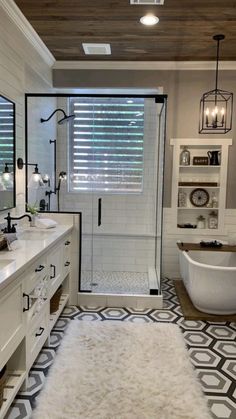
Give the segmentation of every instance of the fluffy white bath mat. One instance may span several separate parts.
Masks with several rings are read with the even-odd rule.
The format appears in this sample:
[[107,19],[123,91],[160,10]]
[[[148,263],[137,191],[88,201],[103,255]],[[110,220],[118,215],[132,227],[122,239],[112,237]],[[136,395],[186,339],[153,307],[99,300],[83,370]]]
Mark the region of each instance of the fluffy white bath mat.
[[33,415],[33,419],[210,419],[210,414],[199,383],[188,356],[181,333],[178,326],[170,324],[134,324],[126,322],[105,321],[99,322],[79,321],[75,320],[70,323],[53,365],[50,370],[45,386],[38,398],[38,405]]

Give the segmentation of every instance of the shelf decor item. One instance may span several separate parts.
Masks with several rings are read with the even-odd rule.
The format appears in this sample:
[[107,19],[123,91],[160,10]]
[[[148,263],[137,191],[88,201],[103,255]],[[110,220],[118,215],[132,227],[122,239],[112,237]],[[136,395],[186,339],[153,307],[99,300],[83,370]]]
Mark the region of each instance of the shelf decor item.
[[209,194],[206,189],[201,188],[197,188],[193,190],[192,190],[190,194],[190,201],[192,205],[198,207],[202,207],[207,205],[209,201]]
[[197,228],[200,229],[205,229],[206,225],[206,220],[201,214],[198,218],[197,216]]
[[178,207],[187,207],[187,194],[183,191],[179,191],[178,198]]
[[207,92],[202,95],[200,102],[200,109],[199,132],[200,134],[204,134],[208,133],[215,134],[222,133],[224,134],[228,132],[232,129],[233,96],[233,93],[224,90],[218,89],[218,75],[219,53],[219,45],[220,41],[224,40],[225,36],[221,34],[217,35],[214,35],[213,38],[217,43],[216,71],[215,89]]
[[194,156],[193,159],[193,165],[207,165],[209,164],[209,160],[208,157],[204,156]]
[[209,214],[208,221],[208,225],[209,229],[217,229],[218,227],[218,216],[216,212],[214,211],[213,211]]
[[190,153],[186,146],[184,146],[183,149],[180,154],[180,165],[185,166],[186,166],[190,165]]
[[219,150],[214,150],[216,151],[209,151],[207,152],[209,159],[210,166],[211,165],[217,165],[221,164],[219,162],[219,157],[221,153]]
[[178,182],[178,186],[195,186],[216,187],[218,186],[218,183],[216,182],[186,182],[188,181],[184,182],[180,181],[182,182]]

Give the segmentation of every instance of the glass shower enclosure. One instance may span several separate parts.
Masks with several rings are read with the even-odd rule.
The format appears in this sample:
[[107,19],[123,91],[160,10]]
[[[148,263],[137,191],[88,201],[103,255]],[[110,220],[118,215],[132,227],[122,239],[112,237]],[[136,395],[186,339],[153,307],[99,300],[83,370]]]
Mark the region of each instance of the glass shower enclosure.
[[[39,120],[42,115],[36,115],[40,110],[39,101],[44,111],[43,117],[47,117],[54,109],[64,110],[65,114],[74,116],[63,125],[52,119],[44,128],[42,139],[48,147],[48,160],[42,157],[42,162],[38,161],[39,167],[53,179],[56,164],[56,173],[66,172],[67,180],[61,184],[59,201],[52,195],[48,209],[48,187],[35,191],[28,189],[28,202],[45,200],[45,210],[57,211],[68,212],[82,212],[81,274],[79,280],[79,290],[83,292],[138,295],[159,294],[161,289],[162,216],[164,157],[166,114],[166,95],[79,95],[75,94],[39,95],[30,94],[28,112],[27,158],[29,162],[36,158],[40,160],[39,144],[34,135],[29,134],[35,129],[35,119]],[[44,112],[46,104],[48,111]]]

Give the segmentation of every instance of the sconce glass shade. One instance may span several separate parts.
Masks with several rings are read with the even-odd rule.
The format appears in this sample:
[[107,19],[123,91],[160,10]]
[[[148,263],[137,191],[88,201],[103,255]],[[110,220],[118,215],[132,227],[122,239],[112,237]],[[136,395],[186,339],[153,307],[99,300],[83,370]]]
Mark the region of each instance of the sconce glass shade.
[[6,189],[12,188],[13,186],[13,175],[10,171],[8,165],[10,164],[6,162],[4,170],[2,174],[2,181]]
[[31,175],[28,184],[28,188],[34,189],[38,189],[40,187],[44,186],[44,185],[41,174],[38,172],[38,168],[36,166],[35,169],[33,173]]
[[214,90],[204,93],[200,101],[200,112],[199,129],[199,133],[224,134],[228,132],[232,129],[233,97],[233,93],[223,90],[218,89],[214,89]]

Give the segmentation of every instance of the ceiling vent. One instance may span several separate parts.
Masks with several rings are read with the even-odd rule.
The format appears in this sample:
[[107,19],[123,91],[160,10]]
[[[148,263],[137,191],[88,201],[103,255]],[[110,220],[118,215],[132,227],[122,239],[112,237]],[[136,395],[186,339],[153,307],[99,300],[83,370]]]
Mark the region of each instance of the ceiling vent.
[[164,0],[130,0],[130,4],[135,5],[162,5],[164,4]]
[[111,55],[111,49],[110,44],[89,43],[84,43],[82,44],[85,54],[88,55]]

